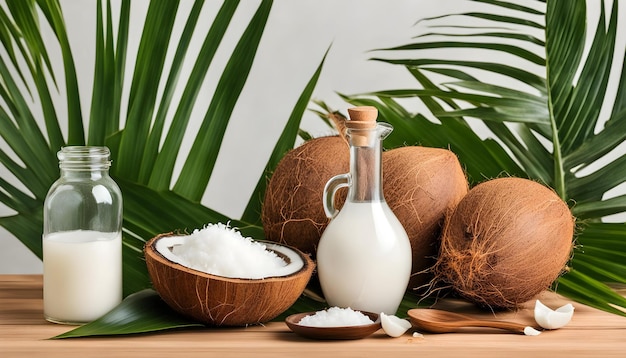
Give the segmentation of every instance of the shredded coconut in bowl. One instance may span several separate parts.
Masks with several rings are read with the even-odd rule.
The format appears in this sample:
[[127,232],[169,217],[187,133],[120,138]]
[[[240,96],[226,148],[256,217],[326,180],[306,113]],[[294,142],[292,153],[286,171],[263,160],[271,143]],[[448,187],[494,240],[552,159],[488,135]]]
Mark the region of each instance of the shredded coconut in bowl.
[[346,308],[332,307],[326,310],[318,311],[314,314],[305,316],[297,323],[303,326],[318,327],[333,327],[356,326],[372,324],[374,323],[368,316],[359,311],[352,310],[351,308]]
[[[294,268],[274,252],[268,249],[265,244],[243,236],[236,229],[221,223],[207,225],[202,229],[196,229],[190,235],[165,237],[158,242],[162,245],[157,246],[157,250],[170,260],[193,269],[211,274],[232,278],[242,278],[257,279],[274,276],[283,276],[297,271],[303,265]],[[289,257],[292,261],[302,261],[299,257]]]

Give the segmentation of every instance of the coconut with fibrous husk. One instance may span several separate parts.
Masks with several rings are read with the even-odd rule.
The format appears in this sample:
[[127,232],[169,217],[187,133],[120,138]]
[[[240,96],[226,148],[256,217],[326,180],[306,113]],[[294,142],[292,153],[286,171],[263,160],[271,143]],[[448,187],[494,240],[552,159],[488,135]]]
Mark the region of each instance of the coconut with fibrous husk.
[[[463,170],[455,154],[451,150],[418,146],[407,146],[383,152],[382,156],[384,197],[407,232],[412,248],[412,275],[408,287],[412,289],[427,285],[433,275],[428,269],[432,266],[438,250],[438,241],[446,212],[452,209],[468,191],[468,183]],[[324,212],[322,201],[324,188],[330,177],[349,172],[349,147],[346,140],[339,136],[312,139],[287,153],[279,163],[268,184],[262,211],[263,225],[266,239],[291,245],[315,256],[320,237],[329,222]],[[335,207],[340,209],[348,191],[341,188],[335,196]],[[345,126],[344,118],[334,114],[331,118],[340,133]]]
[[[324,186],[329,179],[336,175],[345,173],[349,171],[349,148],[347,143],[341,136],[318,137],[307,141],[298,147],[291,150],[281,159],[268,183],[262,209],[262,222],[266,239],[295,247],[306,253],[315,255],[317,245],[322,233],[329,221],[324,211],[322,202]],[[336,207],[340,208],[345,200],[346,193],[343,189],[337,196]]]
[[573,247],[574,220],[566,203],[550,188],[531,180],[519,178],[499,178],[481,183],[470,190],[447,219],[441,241],[440,252],[435,270],[437,279],[450,286],[463,297],[479,305],[495,309],[508,309],[515,308],[549,288],[565,269]]
[[432,273],[429,269],[434,265],[438,250],[439,237],[446,213],[452,210],[467,193],[469,189],[467,180],[455,153],[445,149],[416,146],[408,146],[391,150],[383,153],[383,185],[386,201],[405,229],[411,243],[412,253],[412,274],[408,287],[412,289],[425,288],[426,284],[432,279]]

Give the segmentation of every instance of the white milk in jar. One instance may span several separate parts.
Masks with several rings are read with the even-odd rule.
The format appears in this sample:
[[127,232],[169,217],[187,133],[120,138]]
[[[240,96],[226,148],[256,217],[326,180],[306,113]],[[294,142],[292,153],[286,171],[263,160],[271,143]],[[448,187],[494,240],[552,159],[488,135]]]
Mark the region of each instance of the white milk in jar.
[[[333,219],[324,232],[324,240],[321,240],[317,250],[319,276],[324,278],[323,290],[326,299],[331,306],[350,307],[354,309],[378,313],[395,314],[407,288],[412,263],[410,242],[404,229],[385,203],[347,203],[341,210],[342,214]],[[389,256],[395,259],[389,260]]]
[[90,146],[69,146],[61,148],[57,155],[59,159],[60,177],[52,184],[44,201],[42,236],[43,240],[44,316],[50,322],[70,324],[80,324],[89,322],[102,316],[122,301],[122,238],[123,206],[121,190],[109,174],[109,169],[111,165],[110,152],[107,147]]
[[69,323],[89,322],[102,316],[121,302],[122,298],[122,243],[121,235],[116,232],[111,233],[83,230],[58,232],[47,235],[43,240],[44,286],[44,314],[47,319],[54,322]]

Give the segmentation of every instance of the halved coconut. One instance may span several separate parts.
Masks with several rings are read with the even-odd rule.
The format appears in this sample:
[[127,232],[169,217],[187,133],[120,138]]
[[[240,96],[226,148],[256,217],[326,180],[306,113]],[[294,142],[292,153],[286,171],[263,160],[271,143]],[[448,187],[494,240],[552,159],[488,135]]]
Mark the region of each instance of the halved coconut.
[[204,323],[217,326],[242,326],[266,322],[271,320],[288,309],[303,292],[312,274],[315,265],[309,256],[294,248],[276,243],[263,242],[267,248],[283,258],[288,264],[278,275],[259,279],[231,278],[205,273],[182,265],[176,262],[175,256],[170,252],[173,246],[181,243],[185,236],[175,236],[171,234],[162,234],[145,243],[144,252],[148,271],[155,289],[166,303],[175,311]]

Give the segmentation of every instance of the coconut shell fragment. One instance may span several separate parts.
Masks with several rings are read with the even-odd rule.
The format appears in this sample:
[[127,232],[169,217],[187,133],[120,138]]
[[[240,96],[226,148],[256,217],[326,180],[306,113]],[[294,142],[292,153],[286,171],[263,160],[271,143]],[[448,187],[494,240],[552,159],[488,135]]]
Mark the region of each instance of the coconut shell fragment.
[[476,304],[494,309],[512,309],[531,299],[544,290],[548,289],[564,270],[571,255],[574,229],[574,220],[566,203],[551,189],[534,181],[518,178],[500,178],[481,183],[472,189],[459,203],[454,211],[447,219],[442,238],[440,252],[435,271],[438,279],[449,285],[462,296]]

